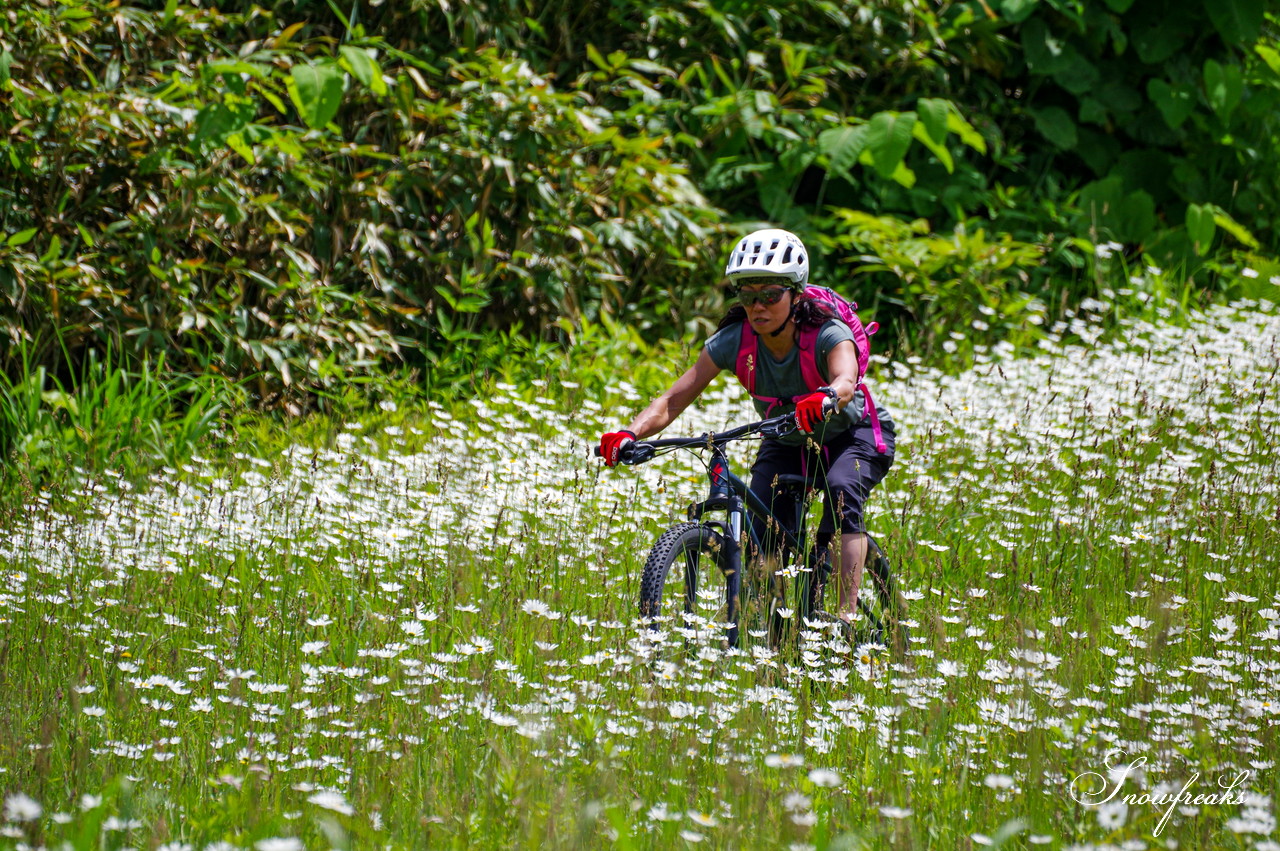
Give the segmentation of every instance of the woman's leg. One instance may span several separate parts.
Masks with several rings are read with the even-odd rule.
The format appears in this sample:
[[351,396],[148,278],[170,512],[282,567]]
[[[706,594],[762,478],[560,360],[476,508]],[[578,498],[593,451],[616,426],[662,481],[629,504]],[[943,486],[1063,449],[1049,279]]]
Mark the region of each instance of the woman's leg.
[[[796,509],[793,492],[788,489],[778,489],[776,482],[777,475],[797,474],[801,471],[800,448],[782,445],[775,441],[765,440],[761,445],[751,471],[749,489],[783,523],[790,525]],[[760,537],[764,556],[775,559],[780,556],[782,537],[776,528],[759,528],[759,521],[753,520],[757,525],[756,530]]]
[[[796,530],[791,528],[796,514],[796,497],[794,488],[778,488],[777,477],[784,474],[797,474],[801,468],[799,448],[780,445],[776,441],[764,440],[752,466],[749,489],[777,519],[778,523],[794,535]],[[785,592],[778,571],[786,556],[785,539],[777,524],[752,516],[751,522],[761,545],[760,551],[749,548],[748,557],[744,558],[745,575],[759,588],[764,589],[780,604]],[[775,618],[770,618],[771,642],[776,643],[780,636],[781,623]]]
[[822,522],[819,528],[819,540],[829,541],[834,533],[835,517],[839,517],[841,534],[839,550],[839,561],[834,572],[840,617],[850,621],[856,616],[858,595],[869,545],[863,515],[865,505],[872,489],[883,479],[892,463],[894,448],[892,432],[886,430],[883,435],[889,449],[885,455],[876,450],[870,426],[854,428],[848,438],[840,438],[827,445],[825,455],[825,503]]
[[839,616],[846,621],[851,621],[855,618],[859,591],[868,548],[866,532],[843,533],[841,539],[839,571],[837,582],[839,597]]

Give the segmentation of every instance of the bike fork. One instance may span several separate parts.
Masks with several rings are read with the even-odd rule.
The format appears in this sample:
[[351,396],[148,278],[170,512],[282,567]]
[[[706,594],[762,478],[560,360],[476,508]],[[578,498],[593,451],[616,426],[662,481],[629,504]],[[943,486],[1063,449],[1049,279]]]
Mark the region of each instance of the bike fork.
[[710,482],[710,493],[707,501],[691,508],[690,516],[700,518],[704,511],[724,509],[727,515],[728,524],[721,554],[720,568],[724,574],[726,586],[726,609],[728,624],[726,636],[729,647],[739,647],[739,628],[738,623],[742,581],[742,555],[741,538],[744,520],[744,499],[732,488],[727,459],[722,448],[716,447],[708,468]]
[[738,623],[742,573],[742,555],[741,538],[743,519],[743,508],[741,499],[733,495],[730,501],[728,516],[729,533],[724,544],[724,570],[726,582],[726,603],[728,623],[727,637],[728,645],[734,648],[739,647],[739,628]]

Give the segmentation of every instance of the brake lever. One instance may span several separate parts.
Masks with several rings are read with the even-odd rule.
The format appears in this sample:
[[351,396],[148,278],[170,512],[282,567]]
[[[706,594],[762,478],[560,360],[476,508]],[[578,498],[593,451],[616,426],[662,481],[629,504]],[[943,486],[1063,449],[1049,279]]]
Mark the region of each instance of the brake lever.
[[632,466],[644,463],[652,459],[656,452],[656,448],[649,444],[636,442],[628,445],[619,453],[619,462],[625,465]]
[[764,437],[776,439],[787,435],[797,430],[798,427],[793,416],[783,420],[783,421],[767,427],[761,428],[759,433]]

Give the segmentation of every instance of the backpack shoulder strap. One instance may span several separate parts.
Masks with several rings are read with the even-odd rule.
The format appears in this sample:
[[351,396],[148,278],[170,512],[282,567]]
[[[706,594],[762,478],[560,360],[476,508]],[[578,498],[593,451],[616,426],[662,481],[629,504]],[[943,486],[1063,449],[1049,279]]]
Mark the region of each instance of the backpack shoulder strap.
[[737,379],[749,393],[754,395],[757,364],[758,364],[758,337],[745,320],[740,327],[740,342],[734,370]]
[[813,391],[827,383],[822,377],[818,362],[817,344],[820,330],[818,327],[805,327],[800,330],[798,345],[801,350],[798,354],[802,376],[809,391]]

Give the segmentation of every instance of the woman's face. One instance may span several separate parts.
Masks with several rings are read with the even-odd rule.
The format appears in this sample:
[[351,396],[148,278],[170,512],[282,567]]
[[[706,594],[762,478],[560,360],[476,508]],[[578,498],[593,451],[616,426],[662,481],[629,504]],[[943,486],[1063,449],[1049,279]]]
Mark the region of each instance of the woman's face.
[[748,278],[741,283],[737,290],[739,301],[743,305],[748,321],[756,332],[771,331],[780,326],[790,314],[794,295],[783,279],[763,277],[761,278]]

